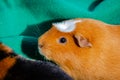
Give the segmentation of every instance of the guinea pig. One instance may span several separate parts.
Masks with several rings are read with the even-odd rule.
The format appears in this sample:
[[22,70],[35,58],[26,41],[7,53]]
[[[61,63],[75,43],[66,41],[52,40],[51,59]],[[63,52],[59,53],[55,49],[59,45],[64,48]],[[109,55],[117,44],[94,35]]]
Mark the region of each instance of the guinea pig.
[[59,65],[62,70],[63,70],[68,74],[75,80],[120,80],[120,25],[113,25],[107,24],[103,22],[97,20],[85,18],[77,18],[79,19],[74,19],[62,21],[63,22],[54,23],[52,24],[52,28],[50,29],[45,33],[41,36],[40,36],[38,40],[38,44],[39,52],[43,55],[48,59],[53,61],[58,65]]

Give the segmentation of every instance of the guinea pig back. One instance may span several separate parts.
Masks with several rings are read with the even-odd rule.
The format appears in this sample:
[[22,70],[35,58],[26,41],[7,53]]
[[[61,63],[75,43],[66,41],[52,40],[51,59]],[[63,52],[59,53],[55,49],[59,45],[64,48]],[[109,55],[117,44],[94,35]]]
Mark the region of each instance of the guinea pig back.
[[119,48],[120,42],[120,25],[113,25],[107,24],[103,22],[97,20],[89,19],[70,19],[72,20],[68,20],[61,22],[57,23],[53,23],[52,28],[45,33],[41,36],[40,36],[38,40],[38,44],[39,52],[43,55],[48,59],[53,61],[60,66],[61,70],[62,69],[68,74],[74,78],[74,80],[120,80],[120,46]]

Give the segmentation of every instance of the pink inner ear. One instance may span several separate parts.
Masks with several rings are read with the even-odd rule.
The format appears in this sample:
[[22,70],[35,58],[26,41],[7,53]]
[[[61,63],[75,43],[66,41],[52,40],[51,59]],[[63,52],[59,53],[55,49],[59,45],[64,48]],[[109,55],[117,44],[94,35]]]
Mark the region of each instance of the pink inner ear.
[[85,38],[79,35],[75,35],[75,39],[76,38],[78,43],[80,47],[92,47],[92,44]]

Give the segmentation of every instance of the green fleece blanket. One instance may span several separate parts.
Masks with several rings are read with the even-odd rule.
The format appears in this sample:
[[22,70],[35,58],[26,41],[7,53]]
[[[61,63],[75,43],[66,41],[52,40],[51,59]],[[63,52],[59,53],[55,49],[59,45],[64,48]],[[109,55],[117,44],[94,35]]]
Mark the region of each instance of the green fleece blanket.
[[52,22],[59,21],[66,19],[75,18],[92,18],[100,20],[110,24],[120,24],[120,0],[0,0],[0,41],[14,49],[14,51],[27,58],[42,59],[44,58],[42,56],[38,54],[37,45],[37,38],[46,31],[50,28]]

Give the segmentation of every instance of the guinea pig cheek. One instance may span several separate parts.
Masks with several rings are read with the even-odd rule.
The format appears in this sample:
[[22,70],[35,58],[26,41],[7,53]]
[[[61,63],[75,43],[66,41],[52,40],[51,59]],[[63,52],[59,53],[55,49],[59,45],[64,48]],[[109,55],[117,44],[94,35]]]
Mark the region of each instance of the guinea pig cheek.
[[42,49],[38,46],[38,50],[41,55],[43,55]]

